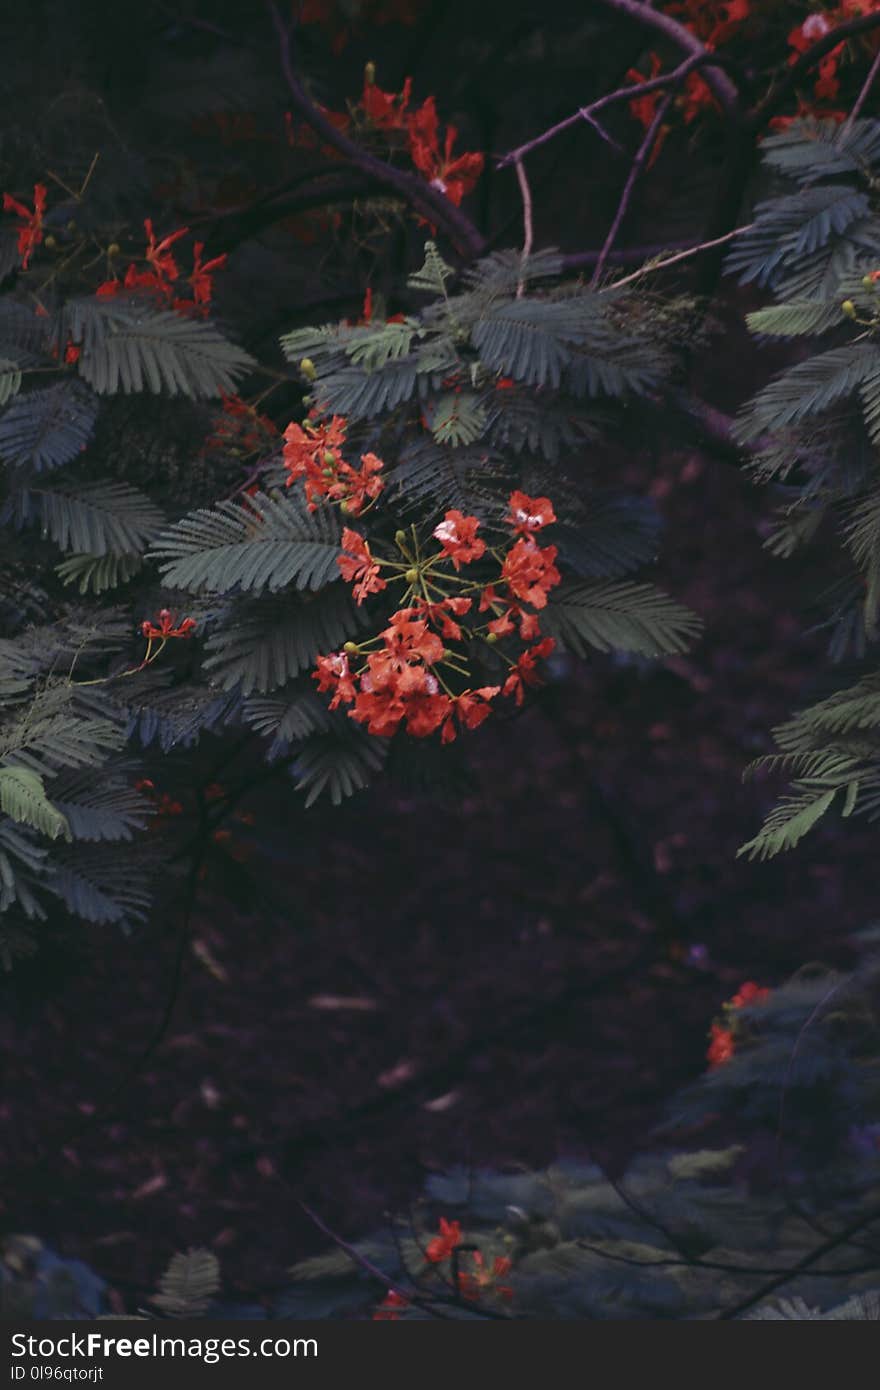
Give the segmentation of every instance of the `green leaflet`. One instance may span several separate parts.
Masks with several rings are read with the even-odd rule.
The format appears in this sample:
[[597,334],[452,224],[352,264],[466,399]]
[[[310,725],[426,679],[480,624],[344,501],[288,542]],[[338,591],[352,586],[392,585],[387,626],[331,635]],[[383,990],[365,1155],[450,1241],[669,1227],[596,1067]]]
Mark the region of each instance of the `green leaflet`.
[[28,825],[52,839],[62,836],[72,839],[68,821],[62,812],[53,805],[46,795],[42,777],[27,767],[0,767],[0,810],[15,821]]
[[166,585],[194,592],[216,593],[274,591],[290,586],[314,591],[338,576],[337,559],[340,553],[340,529],[334,513],[323,507],[310,514],[300,488],[281,495],[257,494],[245,504],[225,501],[215,509],[196,511],[158,538],[151,557],[159,560]]
[[598,582],[583,581],[563,585],[551,592],[548,604],[542,615],[542,629],[578,656],[586,656],[590,648],[605,652],[616,649],[651,656],[684,652],[699,633],[702,624],[695,614],[650,585],[627,582]]

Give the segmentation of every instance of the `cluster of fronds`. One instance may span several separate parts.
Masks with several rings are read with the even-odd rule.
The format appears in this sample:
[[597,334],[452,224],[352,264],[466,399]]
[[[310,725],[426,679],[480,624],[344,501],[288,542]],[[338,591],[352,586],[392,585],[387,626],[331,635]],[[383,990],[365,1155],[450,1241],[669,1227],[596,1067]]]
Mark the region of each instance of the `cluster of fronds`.
[[880,162],[880,121],[863,119],[841,127],[831,122],[804,121],[764,141],[765,164],[784,189],[757,206],[751,227],[739,238],[727,264],[740,278],[772,289],[776,303],[748,314],[749,327],[761,339],[795,339],[805,342],[797,360],[760,390],[739,416],[737,437],[753,451],[753,472],[761,482],[773,484],[781,498],[778,522],[767,545],[782,557],[810,544],[817,555],[837,545],[844,570],[827,592],[832,657],[854,656],[865,663],[866,673],[854,688],[838,691],[774,731],[779,752],[752,767],[779,770],[794,777],[790,792],[773,808],[759,834],[740,851],[763,859],[795,845],[828,811],[877,813],[880,782],[880,747],[875,732],[879,710],[872,667],[880,610],[880,211],[876,177]]

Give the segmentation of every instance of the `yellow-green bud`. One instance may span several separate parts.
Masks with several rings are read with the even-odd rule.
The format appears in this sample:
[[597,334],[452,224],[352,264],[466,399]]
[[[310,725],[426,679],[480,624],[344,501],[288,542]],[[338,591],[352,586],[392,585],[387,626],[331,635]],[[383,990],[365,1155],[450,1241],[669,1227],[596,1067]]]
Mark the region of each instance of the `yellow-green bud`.
[[856,316],[856,307],[854,303],[850,298],[842,302],[841,307],[842,313],[849,318],[854,319]]
[[410,568],[405,573],[404,577],[408,584],[415,584],[418,580],[419,576],[419,572],[417,568]]
[[398,529],[395,533],[394,539],[399,548],[407,543],[407,534],[403,529]]
[[364,73],[364,77],[365,85],[371,86],[375,83],[376,71],[375,63],[373,61],[369,61],[365,64]]
[[870,289],[874,288],[875,283],[870,275],[866,274],[862,279],[863,288]]
[[71,233],[77,231],[77,223],[72,219],[67,222],[66,226],[66,230]]
[[343,650],[349,654],[357,654],[360,646],[352,641],[347,641],[344,645]]
[[56,249],[57,243],[56,238],[51,233],[45,237],[44,245],[47,249],[52,250]]
[[111,258],[118,256],[121,249],[118,243],[112,242],[107,248],[107,255]]
[[335,471],[332,467],[326,466],[322,469],[322,476],[329,478],[334,476]]
[[299,362],[300,370],[307,380],[312,382],[316,380],[317,373],[313,361],[306,357]]
[[351,512],[351,507],[349,501],[343,500],[340,504],[340,511],[345,515],[349,515]]
[[493,632],[489,632],[486,636],[485,640],[489,643],[492,644],[496,643],[498,639],[497,635]]
[[323,453],[323,462],[326,467],[333,467],[336,463],[336,456],[333,452],[328,450]]

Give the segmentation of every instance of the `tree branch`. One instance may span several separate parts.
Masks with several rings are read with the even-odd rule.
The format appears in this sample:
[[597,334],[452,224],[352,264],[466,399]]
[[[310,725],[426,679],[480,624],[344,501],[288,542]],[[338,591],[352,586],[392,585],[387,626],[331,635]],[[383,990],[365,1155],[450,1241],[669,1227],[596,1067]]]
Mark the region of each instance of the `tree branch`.
[[609,254],[612,249],[619,230],[627,211],[634,189],[642,170],[647,162],[673,99],[671,92],[660,103],[649,126],[633,161],[616,211],[595,267],[590,286],[595,287],[599,282]]
[[382,185],[393,190],[430,223],[442,229],[462,254],[471,259],[480,255],[485,247],[484,239],[474,223],[441,193],[419,177],[398,169],[363,149],[342,132],[314,105],[294,72],[290,50],[290,32],[273,0],[269,0],[269,11],[278,36],[282,71],[295,109],[327,145],[335,149],[351,164]]
[[710,59],[704,80],[728,117],[734,120],[740,119],[740,103],[738,90],[719,63],[717,55],[710,54],[701,41],[680,23],[663,12],[637,0],[600,0],[601,3],[621,14],[626,15],[645,27],[653,29],[687,54]]
[[880,13],[860,16],[838,26],[820,39],[800,56],[762,100],[746,116],[744,123],[753,134],[759,132],[779,109],[804,76],[825,56],[845,40],[870,31],[880,25]]

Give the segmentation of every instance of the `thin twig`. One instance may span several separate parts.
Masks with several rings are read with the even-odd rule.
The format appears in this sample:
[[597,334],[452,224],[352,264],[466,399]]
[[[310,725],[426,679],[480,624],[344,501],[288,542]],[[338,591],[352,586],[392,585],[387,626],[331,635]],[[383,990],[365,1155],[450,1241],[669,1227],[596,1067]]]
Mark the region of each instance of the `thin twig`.
[[609,138],[594,119],[597,113],[609,106],[624,101],[629,101],[672,86],[677,86],[692,72],[713,62],[717,63],[717,56],[701,51],[690,56],[669,72],[642,82],[632,83],[608,93],[563,119],[534,138],[504,155],[496,163],[496,169],[501,169],[520,160],[561,133],[583,120],[597,128],[604,138]]
[[709,60],[704,79],[725,113],[730,119],[739,120],[739,94],[735,85],[723,70],[717,54],[711,54],[694,34],[682,24],[662,11],[653,9],[638,0],[599,0],[604,4],[618,13],[626,15],[647,28],[653,29],[671,42],[683,52]]
[[516,172],[523,204],[523,215],[524,237],[521,259],[521,274],[517,285],[516,298],[522,298],[525,290],[525,274],[527,262],[532,250],[533,242],[533,220],[532,197],[528,180],[522,160],[516,160]]
[[838,140],[842,140],[849,132],[853,124],[858,117],[865,103],[880,69],[880,48],[878,48],[867,77],[851,110],[839,133]]
[[638,269],[622,279],[613,283],[608,288],[617,289],[635,281],[643,276],[668,267],[707,250],[716,248],[751,229],[752,223],[745,226],[736,228],[721,236],[700,244],[683,250],[665,258],[659,258],[655,261]]
[[594,270],[590,287],[594,287],[599,283],[609,254],[612,249],[619,230],[627,211],[636,184],[654,146],[673,99],[673,94],[669,93],[661,102],[657,109],[633,161],[616,211]]
[[753,1294],[717,1315],[719,1320],[733,1320],[812,1266],[827,1253],[849,1242],[852,1236],[880,1220],[880,1206],[852,1222],[840,1232],[831,1237],[806,1255],[787,1271],[770,1280]]

